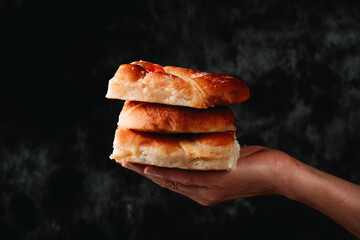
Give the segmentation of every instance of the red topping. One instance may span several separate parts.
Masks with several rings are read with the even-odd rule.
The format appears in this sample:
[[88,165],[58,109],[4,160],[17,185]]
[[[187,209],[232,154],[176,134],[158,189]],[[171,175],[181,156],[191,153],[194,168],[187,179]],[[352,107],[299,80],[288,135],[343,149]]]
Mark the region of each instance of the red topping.
[[146,72],[160,72],[165,73],[165,71],[160,65],[154,64],[150,66],[151,67],[146,68]]

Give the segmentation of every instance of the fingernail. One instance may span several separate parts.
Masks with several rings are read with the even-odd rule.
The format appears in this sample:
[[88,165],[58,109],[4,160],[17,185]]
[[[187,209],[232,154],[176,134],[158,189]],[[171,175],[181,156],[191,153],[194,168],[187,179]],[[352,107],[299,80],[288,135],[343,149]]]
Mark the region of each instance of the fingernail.
[[123,167],[125,167],[125,164],[127,164],[123,161],[115,161]]
[[139,171],[139,169],[134,165],[130,163],[126,162],[123,162],[121,163],[123,167],[134,171]]
[[155,172],[147,167],[146,167],[144,171],[145,174],[158,177],[160,176]]

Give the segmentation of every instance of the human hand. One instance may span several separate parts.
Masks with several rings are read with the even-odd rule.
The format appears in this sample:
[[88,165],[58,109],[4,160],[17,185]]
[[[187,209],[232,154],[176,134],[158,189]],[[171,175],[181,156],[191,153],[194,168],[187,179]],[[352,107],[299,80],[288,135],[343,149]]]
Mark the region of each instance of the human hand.
[[228,200],[265,194],[280,194],[283,185],[287,183],[286,179],[291,170],[296,163],[295,159],[283,152],[259,146],[245,146],[241,148],[240,157],[237,162],[237,168],[233,171],[198,171],[169,168],[164,168],[125,162],[121,162],[122,166],[132,170],[150,179],[159,185],[186,196],[202,205],[209,206],[217,204]]

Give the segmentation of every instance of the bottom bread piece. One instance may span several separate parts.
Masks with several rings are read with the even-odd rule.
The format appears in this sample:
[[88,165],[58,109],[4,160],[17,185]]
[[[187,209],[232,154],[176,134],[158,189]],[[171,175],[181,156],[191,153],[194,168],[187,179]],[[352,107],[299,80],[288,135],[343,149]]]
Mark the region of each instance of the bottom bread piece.
[[178,134],[170,135],[147,133],[137,131],[118,127],[116,131],[113,146],[114,150],[110,157],[118,162],[125,161],[135,163],[159,166],[164,167],[197,170],[234,170],[240,154],[240,146],[237,141],[235,136],[235,132],[211,133],[199,134]]

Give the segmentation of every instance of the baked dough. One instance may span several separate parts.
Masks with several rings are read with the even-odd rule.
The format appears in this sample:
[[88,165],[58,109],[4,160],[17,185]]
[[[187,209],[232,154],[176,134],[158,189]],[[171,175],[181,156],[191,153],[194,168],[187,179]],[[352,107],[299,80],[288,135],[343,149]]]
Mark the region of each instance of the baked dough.
[[234,115],[230,108],[225,106],[217,106],[213,108],[205,109],[196,109],[187,107],[166,105],[160,104],[131,101],[126,101],[119,117],[118,126],[144,132],[163,133],[171,134],[178,133],[208,133],[217,132],[236,131],[236,127],[234,125]]
[[106,95],[107,98],[148,102],[191,107],[196,108],[206,108],[217,105],[228,105],[243,102],[249,98],[249,90],[246,84],[240,79],[230,75],[224,74],[212,74],[194,70],[171,66],[167,66],[163,68],[159,65],[143,61],[139,61],[129,64],[124,64],[120,66],[114,76],[109,82],[108,91]]
[[240,153],[240,147],[235,137],[235,132],[200,134],[194,134],[164,135],[145,133],[119,127],[116,131],[113,145],[114,149],[110,157],[118,162],[124,161],[143,164],[152,165],[163,167],[188,169],[195,170],[231,170],[236,168],[236,163]]

